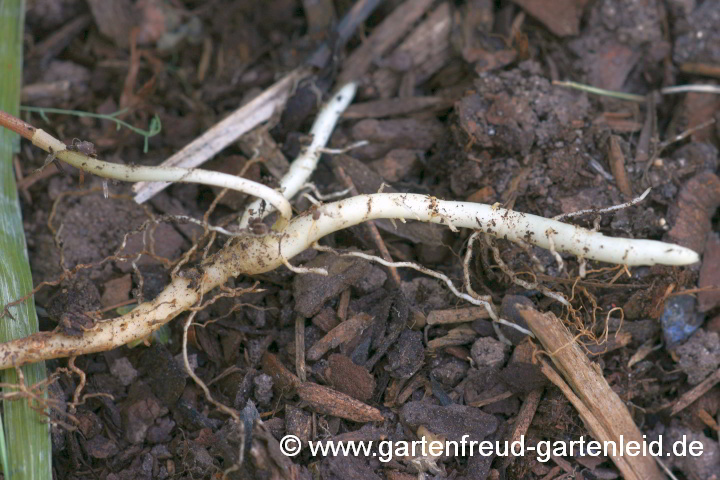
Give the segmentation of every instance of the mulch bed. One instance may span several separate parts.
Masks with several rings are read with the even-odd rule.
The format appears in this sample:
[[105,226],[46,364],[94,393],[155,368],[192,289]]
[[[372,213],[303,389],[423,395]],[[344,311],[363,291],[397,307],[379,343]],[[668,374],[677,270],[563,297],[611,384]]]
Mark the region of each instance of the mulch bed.
[[[325,155],[312,179],[323,194],[344,190],[350,182],[359,193],[398,191],[493,204],[545,216],[623,203],[654,187],[643,203],[596,219],[592,214],[573,222],[615,236],[669,240],[705,253],[702,264],[685,268],[635,267],[629,272],[588,261],[581,279],[579,259],[564,254],[562,270],[551,252],[498,240],[493,243],[508,268],[572,299],[573,314],[538,290],[522,289],[500,268],[489,245],[477,244],[471,267],[472,288],[491,297],[505,319],[524,324],[517,307],[525,304],[564,319],[647,436],[701,441],[705,454],[698,458],[667,456],[662,461],[681,479],[712,479],[720,473],[720,386],[715,385],[679,412],[670,411],[677,400],[720,368],[720,267],[718,151],[720,131],[713,123],[672,144],[661,143],[717,117],[720,96],[704,93],[655,96],[640,104],[554,86],[553,80],[574,80],[601,88],[644,95],[669,85],[713,82],[720,74],[720,5],[714,1],[522,0],[406,1],[356,2],[370,16],[351,32],[337,32],[353,4],[349,0],[189,1],[37,0],[28,4],[23,105],[110,113],[124,109],[121,119],[144,129],[155,114],[163,124],[144,154],[142,136],[98,118],[27,114],[34,124],[71,144],[74,138],[91,141],[101,159],[129,164],[156,165],[310,57],[316,68],[267,126],[230,145],[203,167],[237,174],[259,146],[266,161],[252,165],[245,176],[275,187],[279,169],[299,153],[320,104],[338,84],[357,77],[361,87],[329,144],[339,148],[364,139],[370,144],[339,155]],[[571,403],[540,371],[533,359],[540,346],[519,332],[502,326],[503,343],[484,311],[455,298],[441,282],[410,270],[393,271],[366,261],[307,250],[291,263],[328,269],[330,276],[296,274],[284,267],[252,278],[235,278],[230,288],[258,286],[257,292],[219,300],[197,315],[188,347],[190,361],[217,401],[240,412],[246,426],[244,463],[230,478],[408,480],[417,478],[500,479],[621,478],[611,459],[578,454],[540,463],[534,455],[401,457],[381,462],[379,456],[312,457],[307,446],[292,459],[279,453],[278,440],[289,433],[307,441],[446,439],[507,440],[522,421],[527,442],[576,439],[589,433]],[[102,182],[67,167],[32,173],[46,161],[41,151],[24,145],[17,172],[34,283],[49,281],[81,264],[94,265],[35,295],[42,329],[81,335],[89,314],[110,318],[161,292],[174,265],[195,242],[201,242],[189,265],[221,247],[227,239],[203,239],[201,226],[163,222],[152,229],[152,243],[137,232],[129,238],[123,257],[144,253],[136,264],[113,256],[124,237],[153,215],[189,215],[201,220],[212,204],[210,224],[231,226],[248,198],[228,193],[215,204],[218,189],[177,183],[138,206],[128,184]],[[183,370],[180,353],[182,326],[171,322],[167,340],[77,358],[76,365],[88,374],[84,393],[95,394],[74,412],[73,430],[53,426],[53,467],[57,479],[215,479],[236,463],[243,432],[212,404]],[[463,284],[462,260],[470,231],[452,232],[438,225],[377,221],[382,240],[395,261],[416,261]],[[325,237],[324,245],[377,252],[376,237],[363,225]],[[49,392],[54,399],[70,402],[78,380],[63,375]],[[68,364],[62,359],[46,362],[49,372]],[[312,206],[302,198],[294,203],[299,212]],[[594,344],[607,328],[609,342]]]

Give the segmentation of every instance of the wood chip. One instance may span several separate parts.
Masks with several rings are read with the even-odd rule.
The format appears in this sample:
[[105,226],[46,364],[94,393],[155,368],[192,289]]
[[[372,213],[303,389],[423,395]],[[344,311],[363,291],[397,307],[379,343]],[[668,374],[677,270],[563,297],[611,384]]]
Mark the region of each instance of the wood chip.
[[273,378],[273,387],[276,392],[280,392],[286,395],[292,395],[295,389],[295,387],[301,383],[300,379],[287,369],[274,354],[267,352],[263,355],[262,362],[262,370]]
[[[451,57],[450,33],[452,26],[452,16],[449,2],[443,2],[434,9],[423,22],[418,25],[413,31],[389,57],[387,61],[389,65],[406,64],[410,65],[413,74],[412,81],[414,85],[421,84],[442,68]],[[380,96],[386,98],[391,97],[399,85],[399,79],[394,68],[387,67],[379,70],[373,74],[373,83]]]
[[716,233],[710,233],[706,242],[702,265],[701,266],[698,287],[705,290],[698,292],[698,311],[705,312],[711,310],[720,304],[720,236]]
[[610,136],[608,155],[608,161],[612,174],[615,179],[617,187],[626,197],[630,198],[633,196],[632,189],[625,167],[625,157],[620,144],[620,138],[614,134]]
[[543,0],[513,0],[513,2],[519,5],[531,15],[535,17],[549,29],[553,33],[559,36],[570,36],[579,34],[580,21],[582,17],[584,7],[588,0],[554,0],[550,2]]
[[360,313],[335,327],[309,349],[307,351],[307,359],[311,361],[317,361],[326,353],[330,350],[346,342],[351,340],[361,333],[371,324],[373,317],[365,313]]
[[432,325],[453,323],[470,322],[480,319],[484,319],[489,318],[488,310],[483,307],[468,307],[466,308],[443,310],[435,310],[430,312],[427,316],[427,324]]
[[704,252],[706,238],[712,227],[711,220],[717,208],[720,204],[720,178],[712,172],[703,172],[688,180],[682,187],[675,203],[671,208],[670,215],[674,221],[674,225],[669,232],[670,241],[691,249],[701,254]]
[[462,326],[450,330],[447,335],[428,341],[428,349],[437,349],[449,346],[455,346],[467,344],[473,342],[477,336],[477,334],[473,329],[468,326]]
[[328,307],[324,308],[317,314],[312,318],[313,325],[317,327],[324,332],[328,332],[339,325],[339,322],[333,309]]
[[305,318],[297,315],[295,323],[295,360],[296,374],[301,381],[307,381],[305,358]]
[[697,400],[715,386],[716,384],[720,383],[720,368],[691,390],[682,395],[679,399],[675,401],[671,411],[671,416],[675,415]]
[[343,355],[338,354],[334,354],[329,357],[329,366],[325,371],[325,375],[331,385],[337,390],[363,402],[369,401],[372,397],[376,384],[374,376],[366,369],[362,366],[353,363],[351,359]]
[[424,111],[435,111],[450,108],[454,102],[450,99],[442,97],[410,97],[406,98],[401,98],[383,99],[351,105],[342,116],[345,118],[355,119],[366,118],[381,118],[407,115]]
[[[534,416],[541,399],[544,388],[540,388],[532,391],[527,395],[515,420],[514,426],[511,434],[507,441],[511,444],[516,441],[518,441],[526,434]],[[506,467],[511,464],[516,457],[511,455],[502,460]]]
[[130,32],[136,24],[134,16],[135,12],[131,0],[120,0],[109,2],[105,0],[87,0],[93,17],[98,29],[102,34],[114,41],[116,45],[122,48],[126,48],[129,46]]
[[321,385],[310,382],[306,382],[297,386],[296,390],[299,396],[303,401],[307,402],[310,408],[319,413],[333,416],[361,423],[378,421],[379,422],[384,420],[382,413],[377,409],[355,399],[345,394]]
[[241,137],[239,141],[240,146],[247,157],[251,158],[256,155],[263,160],[262,164],[270,173],[274,177],[279,180],[286,174],[290,167],[290,163],[284,155],[275,141],[266,128],[260,128],[247,133]]
[[[591,362],[559,319],[551,313],[543,314],[531,308],[525,307],[519,311],[546,351],[551,352],[550,357],[561,373],[562,377],[545,361],[542,362],[542,371],[563,393],[578,411],[586,426],[595,439],[601,442],[610,441],[619,446],[621,435],[625,442],[632,441],[643,442],[642,434],[636,425],[625,404],[607,383],[599,367]],[[624,477],[629,480],[637,480],[651,478],[663,478],[652,456],[624,456],[616,455],[611,458]]]
[[344,63],[342,71],[338,79],[338,84],[343,84],[356,79],[365,73],[374,61],[385,53],[402,38],[413,25],[433,4],[433,0],[406,0],[389,15],[383,21],[372,33],[362,45],[354,50]]

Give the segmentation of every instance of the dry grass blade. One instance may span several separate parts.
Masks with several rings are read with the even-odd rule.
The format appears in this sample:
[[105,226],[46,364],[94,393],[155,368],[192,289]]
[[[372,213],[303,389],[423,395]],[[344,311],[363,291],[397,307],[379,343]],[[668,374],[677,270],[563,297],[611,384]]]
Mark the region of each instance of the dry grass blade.
[[[275,112],[282,106],[290,95],[295,85],[309,73],[306,69],[298,69],[285,76],[251,101],[241,107],[165,161],[161,166],[194,168],[208,160],[221,150],[258,125],[270,119]],[[160,182],[140,182],[134,186],[135,198],[138,203],[143,203],[167,187],[170,183]]]

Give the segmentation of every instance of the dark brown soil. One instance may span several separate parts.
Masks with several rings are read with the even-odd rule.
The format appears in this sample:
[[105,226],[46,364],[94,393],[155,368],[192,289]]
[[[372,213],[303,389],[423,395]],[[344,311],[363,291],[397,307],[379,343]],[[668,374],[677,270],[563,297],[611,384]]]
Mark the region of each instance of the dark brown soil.
[[[263,157],[292,160],[302,146],[319,104],[348,72],[346,60],[398,8],[417,16],[385,51],[354,72],[361,82],[357,97],[332,137],[332,147],[366,139],[370,145],[324,159],[312,179],[324,194],[344,189],[341,167],[360,193],[399,191],[494,204],[545,216],[622,203],[653,187],[644,203],[596,219],[592,214],[575,222],[609,235],[674,241],[706,253],[701,267],[633,267],[631,278],[606,265],[589,263],[581,280],[579,259],[564,254],[562,271],[550,252],[498,240],[494,242],[508,268],[572,299],[574,315],[538,291],[519,288],[498,266],[489,247],[477,244],[471,286],[501,306],[502,317],[520,324],[518,304],[528,304],[566,320],[573,333],[628,332],[624,340],[597,347],[587,335],[588,351],[647,437],[688,438],[702,442],[706,453],[697,459],[669,456],[662,459],[679,479],[717,479],[720,474],[720,385],[672,417],[668,411],[675,401],[720,368],[720,243],[717,236],[720,183],[717,177],[720,134],[716,123],[660,150],[660,143],[717,116],[719,97],[708,94],[655,95],[652,103],[633,103],[554,86],[552,80],[573,80],[599,87],[643,95],[671,85],[715,82],[720,73],[720,3],[715,0],[385,1],[344,43],[334,29],[354,4],[350,0],[174,1],[37,0],[28,2],[23,104],[106,113],[128,109],[120,118],[143,129],[156,114],[163,126],[143,154],[143,137],[104,120],[28,113],[25,119],[71,144],[74,138],[93,142],[99,158],[127,164],[157,165],[326,45],[333,53],[304,81],[265,135]],[[258,281],[258,292],[219,300],[197,315],[188,348],[191,363],[219,402],[240,412],[247,428],[245,462],[230,478],[409,480],[413,478],[487,479],[620,478],[610,458],[575,455],[542,464],[532,454],[517,458],[452,456],[434,458],[312,457],[306,445],[297,457],[281,455],[276,441],[289,433],[303,440],[415,440],[420,438],[505,440],[519,421],[528,419],[527,442],[576,439],[589,433],[571,404],[532,363],[532,340],[504,326],[501,331],[514,345],[503,344],[486,315],[469,310],[459,322],[427,324],[440,311],[469,308],[435,280],[411,270],[399,270],[400,286],[386,267],[308,250],[292,263],[328,268],[330,276],[296,275],[284,267],[256,278],[236,277],[229,287],[249,287]],[[102,182],[66,167],[32,176],[46,155],[25,144],[21,156],[21,197],[34,282],[50,281],[83,264],[72,277],[35,295],[42,329],[80,336],[100,318],[108,319],[162,291],[175,264],[196,241],[209,245],[200,227],[163,221],[143,230],[148,219],[168,215],[204,216],[219,191],[200,186],[175,184],[141,206],[132,201],[130,185],[110,182],[106,199]],[[179,359],[182,328],[171,322],[169,340],[80,357],[75,364],[89,375],[85,393],[102,393],[77,408],[74,430],[53,427],[53,470],[57,479],[217,479],[237,461],[240,432],[187,375]],[[463,284],[462,260],[470,231],[454,233],[434,225],[378,221],[381,236],[394,260],[417,261]],[[236,174],[254,150],[247,138],[224,149],[207,167]],[[327,236],[324,245],[377,252],[377,245],[364,226]],[[246,198],[227,195],[209,216],[211,224],[231,226]],[[247,176],[277,186],[275,163],[265,162],[248,170]],[[62,376],[50,394],[70,402],[78,379]],[[533,395],[540,399],[533,416],[522,418]],[[304,370],[295,364],[298,347],[305,351]],[[205,253],[216,252],[226,240],[220,235]],[[49,372],[68,364],[62,359],[47,362]],[[205,254],[201,247],[190,259],[190,266]]]

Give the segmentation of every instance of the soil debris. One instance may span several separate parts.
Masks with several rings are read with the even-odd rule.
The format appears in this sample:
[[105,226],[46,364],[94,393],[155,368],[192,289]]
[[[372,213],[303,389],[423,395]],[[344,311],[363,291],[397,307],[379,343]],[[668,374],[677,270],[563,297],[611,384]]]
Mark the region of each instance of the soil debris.
[[709,375],[720,367],[720,335],[715,332],[708,332],[704,329],[700,328],[682,345],[676,349],[679,359],[679,366],[688,376],[688,384],[695,385],[701,382]]

